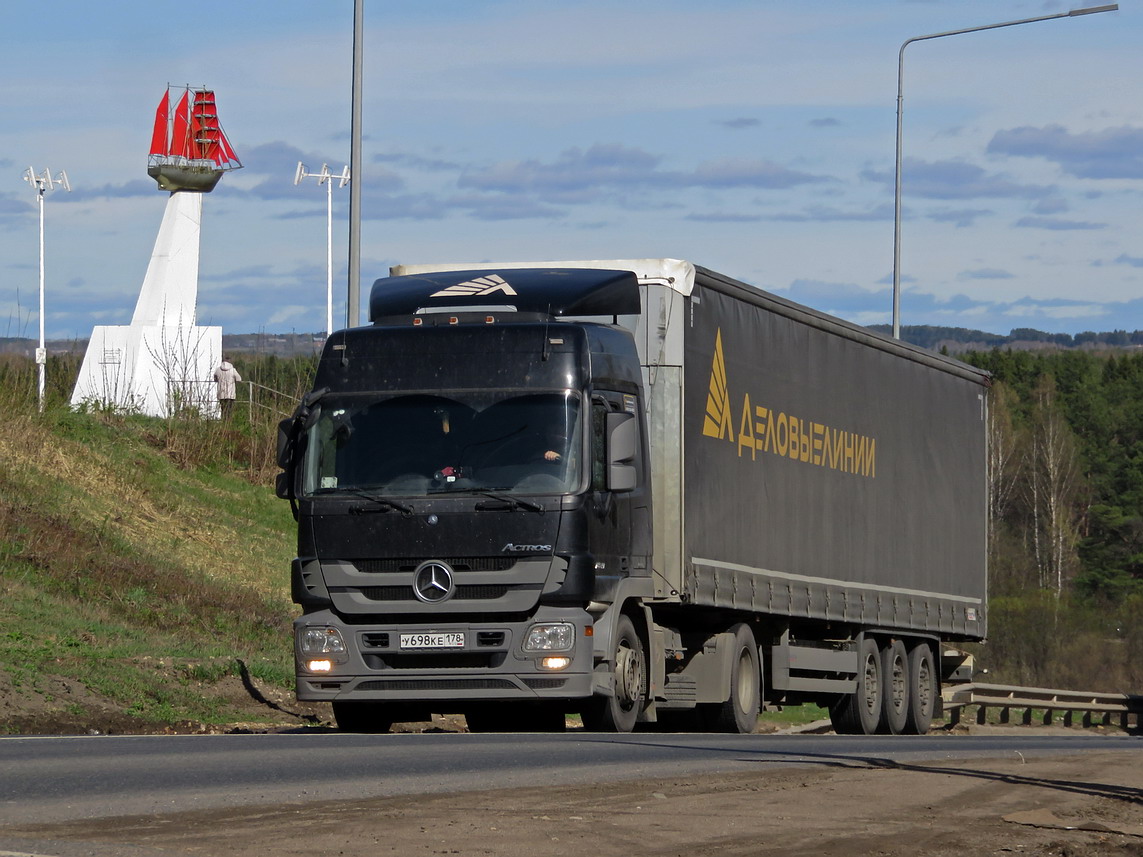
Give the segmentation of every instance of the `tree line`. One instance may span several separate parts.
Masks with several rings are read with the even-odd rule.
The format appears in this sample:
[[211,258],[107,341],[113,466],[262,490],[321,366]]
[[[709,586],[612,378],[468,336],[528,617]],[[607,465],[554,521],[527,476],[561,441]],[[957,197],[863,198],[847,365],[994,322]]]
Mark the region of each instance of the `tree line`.
[[1013,594],[1034,587],[1060,596],[1068,592],[1099,601],[1118,602],[1131,594],[1143,594],[1143,354],[1099,354],[1083,351],[1038,352],[996,350],[965,354],[965,360],[993,374],[989,414],[990,463],[990,540],[994,594]]
[[1143,486],[1143,353],[1072,350],[1034,351],[997,349],[963,355],[964,360],[992,373],[993,385],[989,398],[989,608],[987,644],[970,647],[995,682],[1019,685],[1133,693],[1143,691]]
[[[1076,348],[1126,348],[1143,346],[1143,331],[1118,330],[1101,332],[1087,331],[1075,334],[1045,332],[1031,328],[1014,328],[1006,335],[965,328],[927,325],[909,325],[901,327],[901,339],[927,349],[951,348],[957,352],[981,348],[1032,347]],[[892,329],[890,325],[872,325],[868,328],[889,336]]]

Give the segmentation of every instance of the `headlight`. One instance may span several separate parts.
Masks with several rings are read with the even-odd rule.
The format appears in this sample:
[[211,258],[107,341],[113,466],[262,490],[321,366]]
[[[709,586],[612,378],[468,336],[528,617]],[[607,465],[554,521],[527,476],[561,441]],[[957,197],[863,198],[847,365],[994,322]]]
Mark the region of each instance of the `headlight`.
[[528,652],[567,652],[574,649],[575,641],[575,626],[570,623],[555,623],[535,624],[529,629],[523,644],[523,651]]
[[299,651],[303,656],[322,655],[344,655],[346,651],[346,646],[343,638],[336,628],[321,626],[304,628],[298,631],[298,643]]

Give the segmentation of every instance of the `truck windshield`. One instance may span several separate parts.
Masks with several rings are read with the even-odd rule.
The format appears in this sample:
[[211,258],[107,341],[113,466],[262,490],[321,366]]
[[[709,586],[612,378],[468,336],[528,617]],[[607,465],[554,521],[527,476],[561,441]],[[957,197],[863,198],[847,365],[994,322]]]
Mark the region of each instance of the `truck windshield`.
[[385,495],[412,496],[468,492],[503,492],[513,494],[551,494],[575,492],[580,485],[582,447],[580,395],[573,391],[467,391],[436,393],[325,395],[306,431],[303,489],[305,495],[370,492]]

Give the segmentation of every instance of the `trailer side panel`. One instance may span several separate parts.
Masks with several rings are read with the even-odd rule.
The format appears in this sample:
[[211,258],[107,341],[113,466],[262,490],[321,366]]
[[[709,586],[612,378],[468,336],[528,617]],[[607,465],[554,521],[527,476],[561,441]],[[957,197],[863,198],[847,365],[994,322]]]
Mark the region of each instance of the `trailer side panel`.
[[938,359],[917,359],[842,328],[816,325],[708,282],[695,288],[685,329],[684,406],[684,599],[696,604],[939,634],[952,640],[984,637],[986,568],[985,379]]

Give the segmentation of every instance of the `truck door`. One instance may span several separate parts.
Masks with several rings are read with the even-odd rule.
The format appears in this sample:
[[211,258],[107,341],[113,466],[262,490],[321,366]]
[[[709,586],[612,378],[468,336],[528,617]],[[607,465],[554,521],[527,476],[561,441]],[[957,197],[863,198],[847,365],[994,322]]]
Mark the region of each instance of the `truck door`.
[[[597,599],[610,600],[617,582],[621,579],[630,576],[634,567],[640,567],[636,574],[646,574],[647,545],[641,551],[639,546],[650,538],[640,538],[642,531],[649,528],[645,467],[643,451],[642,426],[636,397],[630,394],[597,391],[592,398],[591,421],[591,476],[589,521],[588,526],[590,549],[596,560]],[[628,491],[612,490],[608,483],[608,414],[632,413],[638,437],[636,455],[633,462],[636,469],[636,488]]]

